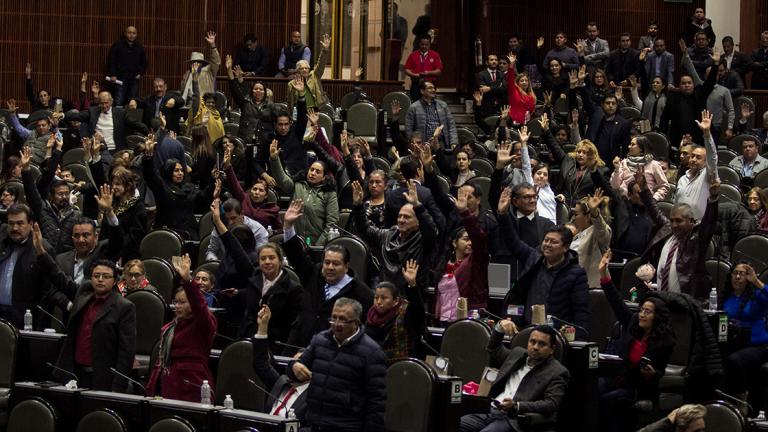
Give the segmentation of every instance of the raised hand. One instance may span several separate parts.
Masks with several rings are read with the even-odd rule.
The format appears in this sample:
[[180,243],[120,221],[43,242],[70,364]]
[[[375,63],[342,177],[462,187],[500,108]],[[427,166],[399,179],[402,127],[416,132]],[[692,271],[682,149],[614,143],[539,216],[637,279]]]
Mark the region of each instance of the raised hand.
[[14,113],[17,111],[18,107],[17,107],[15,99],[11,98],[6,101],[6,103],[8,110],[10,113]]
[[304,94],[305,88],[305,84],[302,78],[298,76],[295,79],[290,82],[290,85],[300,94]]
[[678,40],[678,45],[683,56],[687,56],[688,54],[688,48],[686,42],[682,38]]
[[210,206],[210,210],[212,218],[212,220],[216,226],[222,222],[220,208],[221,203],[220,199],[217,197],[213,199],[213,200]]
[[543,47],[544,43],[544,38],[543,36],[539,36],[537,39],[537,44],[536,42],[537,49],[539,49]]
[[647,56],[650,51],[650,48],[645,48],[639,52],[639,59],[641,62],[645,60]]
[[530,133],[528,131],[527,126],[522,126],[519,131],[519,135],[522,146],[526,146],[528,141],[530,137]]
[[755,286],[760,288],[763,284],[762,283],[758,278],[754,269],[751,265],[747,264],[745,264],[746,272],[746,280],[751,283]]
[[[81,76],[81,81],[80,79],[81,85],[85,86],[87,82],[88,78],[88,74],[87,72],[83,72]],[[85,89],[85,87],[80,87],[83,89]]]
[[353,205],[357,206],[362,204],[364,196],[363,189],[361,185],[357,180],[352,183],[352,195]]
[[633,88],[637,88],[638,86],[638,82],[637,77],[633,74],[628,77],[628,78],[630,85]]
[[714,63],[714,68],[715,66],[716,68],[719,63],[721,57],[721,53],[717,47],[715,47],[715,49],[714,47],[711,55],[710,55]]
[[507,56],[510,64],[510,67],[512,67],[515,65],[517,57],[515,54],[510,52]]
[[692,135],[690,134],[685,134],[681,139],[680,147],[684,147],[682,146],[693,144]]
[[28,79],[31,78],[32,69],[31,64],[32,63],[27,62],[25,66],[25,74]]
[[612,257],[612,253],[611,249],[607,249],[602,256],[598,266],[600,277],[608,277],[609,273],[608,268],[610,261]]
[[44,255],[46,252],[44,245],[43,237],[39,226],[37,222],[34,222],[32,229],[32,235],[33,245],[35,249],[37,255]]
[[543,113],[541,117],[538,120],[541,126],[543,131],[547,131],[549,127],[549,121],[547,113]]
[[422,164],[427,170],[431,165],[433,160],[433,156],[432,151],[430,146],[426,144],[422,144],[421,146],[416,147],[417,152]]
[[467,209],[467,201],[469,192],[468,188],[459,188],[457,192],[457,198],[455,201],[455,205],[458,212],[462,212]]
[[644,173],[644,167],[642,166],[638,166],[636,170],[634,178],[636,183],[640,189],[641,191],[647,189],[647,182]]
[[408,203],[415,207],[419,206],[420,204],[418,197],[416,184],[412,179],[408,184],[408,193],[404,192],[403,194],[405,198]]
[[148,156],[152,156],[154,152],[155,147],[157,143],[156,143],[154,135],[151,134],[146,137],[144,145],[145,145],[145,152]]
[[284,230],[291,228],[296,220],[303,216],[303,200],[299,199],[291,200],[289,207],[284,215]]
[[601,203],[603,199],[603,189],[599,187],[595,189],[594,195],[589,196],[587,201],[587,205],[590,211],[593,211],[598,208]]
[[482,104],[483,97],[483,93],[479,90],[477,90],[473,92],[473,98],[476,106],[478,106]]
[[225,58],[225,66],[227,70],[232,70],[233,65],[233,61],[232,56],[228,54]]
[[245,74],[242,69],[239,65],[235,65],[233,69],[234,74],[237,79],[241,79]]
[[223,158],[223,166],[226,167],[230,165],[231,163],[232,151],[233,150],[229,148],[225,148]]
[[100,211],[106,214],[110,214],[113,209],[113,194],[111,188],[108,184],[103,184],[100,188],[99,195],[94,197],[97,203],[98,207]]
[[500,194],[500,198],[498,204],[497,212],[500,216],[508,213],[511,201],[511,190],[509,187],[505,187]]
[[705,135],[709,133],[710,131],[712,119],[712,114],[706,109],[701,111],[701,121],[696,121],[698,126]]
[[175,270],[179,275],[182,281],[191,281],[191,259],[188,253],[180,257],[181,258],[180,262],[172,263]]
[[190,65],[190,74],[195,81],[198,77],[198,70],[201,63],[199,62],[192,62]]
[[511,108],[510,105],[504,105],[501,109],[500,113],[500,117],[501,123],[504,123],[505,119],[508,117],[510,108]]
[[273,188],[277,186],[276,180],[271,176],[265,172],[261,176],[262,179],[266,182],[269,187]]
[[307,111],[307,118],[310,124],[314,127],[316,127],[318,123],[319,119],[319,113],[312,108],[308,108]]
[[320,42],[321,46],[325,49],[328,50],[331,44],[331,39],[330,35],[326,34],[325,34]]
[[746,119],[752,116],[753,112],[750,105],[745,102],[741,104],[741,117],[742,119]]
[[98,81],[96,80],[94,80],[91,85],[91,91],[95,98],[100,92],[100,85]]
[[20,165],[22,169],[26,169],[30,166],[32,155],[32,151],[31,147],[27,146],[26,145],[20,153]]
[[257,325],[258,329],[257,333],[261,335],[267,335],[268,325],[271,318],[271,309],[265,304],[263,304],[257,315]]
[[580,117],[579,110],[576,108],[574,108],[571,112],[571,124],[573,125],[577,125],[578,127],[579,121],[579,115]]
[[281,149],[278,148],[278,143],[276,139],[273,139],[270,145],[269,149],[270,159],[274,160],[278,158],[280,153]]
[[578,70],[577,74],[578,82],[583,83],[585,79],[587,74],[586,71],[586,65],[581,65]]
[[585,41],[582,39],[578,39],[574,44],[574,48],[575,48],[578,54],[583,55],[585,48]]
[[348,133],[346,129],[344,129],[340,134],[340,144],[343,156],[347,157],[350,153],[349,146],[349,138]]
[[402,268],[402,273],[404,278],[406,282],[409,287],[415,287],[416,283],[419,266],[416,260],[412,259],[406,261]]
[[362,156],[366,157],[370,157],[371,155],[370,146],[368,142],[365,138],[361,137],[356,137],[356,141],[359,146]]
[[620,168],[621,164],[621,159],[617,156],[615,156],[612,162],[615,170],[617,170]]
[[398,99],[393,99],[391,103],[391,112],[393,117],[396,117],[401,112],[402,108],[400,103]]
[[572,70],[568,72],[570,88],[573,89],[577,87],[579,81],[578,76],[578,72],[574,70]]
[[219,198],[221,193],[222,187],[222,181],[218,172],[218,170],[216,170],[217,175],[215,179],[215,186],[213,194],[214,199],[215,198]]
[[205,36],[205,40],[209,45],[211,48],[215,48],[216,33],[213,31],[208,31]]

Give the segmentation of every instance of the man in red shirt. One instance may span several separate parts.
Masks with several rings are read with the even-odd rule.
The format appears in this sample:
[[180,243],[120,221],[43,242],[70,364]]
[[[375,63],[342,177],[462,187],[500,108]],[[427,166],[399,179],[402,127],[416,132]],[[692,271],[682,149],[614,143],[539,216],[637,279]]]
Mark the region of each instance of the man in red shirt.
[[423,36],[419,42],[419,50],[411,53],[405,63],[405,72],[411,79],[411,87],[410,94],[413,101],[418,100],[421,96],[419,89],[419,85],[422,80],[434,83],[441,74],[443,67],[440,55],[435,51],[431,50],[431,39],[427,36]]

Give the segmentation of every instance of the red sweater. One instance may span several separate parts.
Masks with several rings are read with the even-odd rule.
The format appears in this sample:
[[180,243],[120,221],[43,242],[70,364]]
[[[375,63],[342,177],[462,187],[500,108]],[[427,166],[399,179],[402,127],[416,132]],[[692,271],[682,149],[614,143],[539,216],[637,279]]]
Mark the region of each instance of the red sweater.
[[487,235],[478,224],[478,217],[466,210],[460,214],[463,224],[472,243],[471,254],[463,259],[461,263],[454,273],[461,297],[467,297],[468,309],[485,309],[487,305],[489,292],[488,281],[488,273],[489,255],[487,241]]
[[[188,319],[179,321],[176,326],[171,346],[170,361],[167,374],[162,371],[160,366],[161,354],[153,367],[147,388],[148,395],[156,395],[158,379],[161,383],[162,398],[196,402],[200,402],[200,386],[203,380],[207,380],[213,389],[214,385],[213,377],[208,366],[210,354],[217,327],[217,320],[208,309],[206,300],[198,284],[192,281],[182,284],[192,311],[192,317]],[[161,331],[161,336],[171,324],[165,325]]]
[[516,72],[514,67],[510,67],[506,75],[510,108],[509,117],[515,122],[519,124],[525,124],[526,117],[526,113],[533,113],[535,110],[535,97],[522,92],[515,82],[516,76]]

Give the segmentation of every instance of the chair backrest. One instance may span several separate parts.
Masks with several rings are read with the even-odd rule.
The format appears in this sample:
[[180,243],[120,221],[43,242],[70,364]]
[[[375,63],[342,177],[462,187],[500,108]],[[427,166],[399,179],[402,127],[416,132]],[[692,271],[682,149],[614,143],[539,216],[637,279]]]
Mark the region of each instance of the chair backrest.
[[666,217],[669,218],[671,210],[674,205],[674,203],[667,201],[658,201],[657,203],[657,207],[662,214]]
[[[341,101],[340,106],[343,110],[349,110],[353,105],[357,99],[357,94],[354,92],[349,92],[343,96]],[[357,133],[356,129],[355,132]]]
[[27,432],[31,431],[38,432],[55,432],[57,421],[57,414],[53,406],[47,401],[41,398],[32,398],[17,404],[11,411],[6,430],[8,432]]
[[185,150],[185,152],[188,152],[192,150],[192,142],[191,137],[182,135],[177,135],[177,139],[183,146]]
[[330,118],[335,118],[336,112],[335,114],[335,109],[331,103],[329,102],[324,103],[319,109],[320,112],[325,114]]
[[727,166],[732,160],[739,155],[729,149],[721,149],[717,151],[718,159],[718,164],[723,166]]
[[429,428],[430,410],[432,401],[433,389],[436,379],[434,371],[422,361],[414,359],[406,359],[394,363],[388,368],[386,379],[387,397],[385,413],[385,430],[392,432],[426,432]]
[[198,246],[197,263],[201,263],[206,261],[206,256],[207,250],[210,244],[212,235],[209,232],[209,234],[201,237],[201,240]]
[[529,134],[533,137],[539,137],[543,134],[543,130],[539,121],[539,118],[533,118],[527,122],[526,126],[528,129]]
[[322,112],[318,113],[318,125],[325,129],[329,143],[333,140],[334,134],[334,124],[332,118],[328,115]]
[[139,247],[140,253],[142,259],[153,258],[161,258],[170,262],[172,257],[181,255],[182,247],[182,240],[179,235],[172,231],[163,229],[158,229],[147,234],[142,240]]
[[603,351],[607,343],[607,339],[611,337],[616,319],[615,315],[602,289],[589,289],[590,303],[590,320],[589,331],[590,341],[597,343],[600,351]]
[[144,143],[146,139],[146,137],[142,135],[138,134],[131,134],[133,135],[128,135],[126,138],[127,149],[132,150],[133,150],[140,144]]
[[651,148],[654,156],[659,157],[669,157],[670,142],[667,136],[659,132],[652,131],[642,134],[649,139],[651,143]]
[[739,261],[745,261],[751,264],[757,274],[759,274],[763,271],[768,268],[768,255],[765,254],[768,249],[768,236],[760,234],[753,234],[744,237],[736,242],[731,253],[731,262],[735,263]]
[[236,123],[228,122],[223,124],[224,128],[225,134],[236,136],[239,130],[239,125]]
[[159,293],[148,290],[137,290],[127,294],[126,299],[130,301],[135,305],[136,313],[136,353],[142,355],[150,355],[152,350],[160,335],[160,331],[164,323],[164,319],[167,309],[167,305],[165,301]]
[[633,121],[642,117],[640,110],[633,106],[626,106],[619,109],[619,114],[624,118],[629,121]]
[[252,343],[248,340],[240,340],[230,344],[222,351],[217,372],[216,383],[216,404],[222,404],[226,394],[231,395],[236,408],[254,411],[262,411],[264,406],[264,392],[256,391],[248,381],[250,379],[254,380],[259,386],[264,387],[253,369],[253,354]]
[[489,177],[478,176],[467,181],[479,188],[482,192],[481,201],[481,208],[485,210],[494,210],[490,208],[489,200],[488,200],[491,184],[491,180]]
[[707,259],[705,262],[705,267],[711,279],[714,286],[718,288],[719,291],[723,290],[726,280],[730,277],[729,272],[731,265],[729,262],[716,259]]
[[619,288],[623,298],[627,299],[631,298],[629,292],[631,288],[642,282],[635,276],[636,270],[643,264],[642,257],[636,257],[626,262],[621,273],[621,280]]
[[[510,343],[510,347],[519,347],[526,348],[528,343],[529,337],[536,326],[528,326],[517,333],[512,339]],[[557,344],[553,354],[558,361],[563,362],[564,354],[568,347],[568,342],[559,331],[556,331],[557,339]]]
[[717,431],[740,432],[744,430],[745,420],[741,413],[735,407],[724,401],[715,401],[705,405],[707,412],[704,419],[707,430]]
[[338,244],[343,246],[348,250],[350,258],[350,267],[354,272],[355,277],[362,281],[368,281],[368,263],[369,251],[367,245],[362,241],[359,238],[347,236],[341,236],[327,242],[326,246]]
[[31,172],[32,176],[36,183],[40,178],[42,174],[42,173],[39,167],[32,163],[29,164],[29,169]]
[[556,219],[558,224],[564,224],[570,222],[570,211],[565,204],[561,202],[557,202],[556,207]]
[[84,149],[79,147],[77,148],[73,148],[65,152],[62,156],[60,163],[61,166],[65,166],[71,163],[83,163],[84,159]]
[[209,211],[202,215],[198,224],[198,237],[201,238],[211,234],[214,226],[213,224],[212,215],[210,211]]
[[78,423],[76,432],[127,432],[128,430],[125,422],[119,414],[112,410],[106,408],[101,410],[93,411],[83,417]]
[[475,172],[476,176],[486,177],[490,178],[494,171],[494,165],[487,159],[479,157],[474,157],[470,162],[470,166]]
[[456,128],[460,146],[468,143],[477,142],[477,136],[469,129],[465,127]]
[[437,174],[436,178],[439,185],[443,191],[443,192],[447,194],[450,193],[450,183],[448,179],[442,175]]
[[673,365],[687,366],[691,357],[692,349],[692,338],[695,330],[693,320],[688,311],[677,310],[673,309],[671,312],[671,323],[675,335],[676,341],[669,363]]
[[391,166],[389,162],[384,158],[376,156],[375,156],[373,157],[372,158],[372,163],[375,169],[379,169],[383,170],[388,176],[391,169]]
[[377,130],[377,111],[374,105],[366,102],[360,102],[349,107],[347,114],[347,128],[353,130],[356,136],[371,137],[375,137]]
[[217,91],[214,94],[216,109],[223,115],[227,107],[227,98],[225,94],[221,92]]
[[718,175],[721,181],[726,184],[738,186],[740,184],[741,176],[732,168],[728,166],[724,166],[720,165],[717,168]]
[[9,180],[0,187],[0,190],[5,190],[7,189],[11,191],[16,195],[18,203],[26,203],[26,199],[24,191],[23,183],[18,180]]
[[15,377],[15,367],[17,347],[19,334],[17,329],[9,322],[0,318],[0,388],[10,389]]
[[754,185],[755,186],[764,189],[768,188],[768,170],[764,170],[759,173],[755,176]]
[[156,422],[150,427],[149,432],[196,432],[196,430],[190,422],[183,418],[177,416],[167,417]]
[[444,331],[440,352],[443,357],[447,357],[453,374],[459,376],[466,382],[471,381],[480,382],[483,370],[489,363],[490,357],[486,349],[490,336],[490,328],[481,322],[468,319],[454,322]]
[[166,303],[170,303],[174,289],[174,279],[175,273],[170,263],[163,259],[159,258],[148,258],[141,261],[144,265],[147,279],[149,280],[151,284],[157,288],[159,294]]
[[398,120],[401,124],[404,123],[405,117],[406,112],[407,113],[408,109],[412,102],[409,96],[404,92],[401,91],[397,92],[391,92],[385,95],[382,100],[381,108],[391,114],[391,106],[393,100],[398,100],[400,104],[401,110],[398,115]]
[[738,155],[742,155],[742,144],[745,139],[749,139],[754,141],[758,141],[758,150],[760,145],[758,140],[753,135],[749,134],[741,134],[732,138],[728,143],[728,149],[734,152]]
[[351,211],[347,210],[340,210],[339,215],[339,219],[337,224],[340,228],[344,229],[348,229],[348,226],[351,215]]
[[212,261],[204,261],[206,262],[198,261],[203,263],[199,265],[195,269],[193,274],[200,270],[204,270],[208,271],[212,274],[215,275],[220,265],[220,261],[214,261],[216,260]]
[[62,170],[70,170],[75,180],[79,181],[83,181],[87,182],[89,179],[89,168],[84,165],[83,163],[79,162],[75,162],[67,165],[62,165]]

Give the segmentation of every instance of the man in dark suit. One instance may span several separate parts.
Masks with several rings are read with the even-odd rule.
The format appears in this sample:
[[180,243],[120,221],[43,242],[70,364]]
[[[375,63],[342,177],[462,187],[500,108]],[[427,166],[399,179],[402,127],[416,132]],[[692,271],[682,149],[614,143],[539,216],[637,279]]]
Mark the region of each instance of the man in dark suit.
[[487,68],[477,74],[477,85],[482,95],[481,114],[483,118],[498,114],[501,107],[501,103],[504,99],[503,97],[507,91],[505,76],[498,68],[499,60],[497,54],[489,54],[486,62]]
[[673,54],[667,51],[664,39],[659,38],[654,41],[653,50],[645,55],[641,53],[639,57],[640,62],[640,66],[644,72],[643,88],[646,92],[650,87],[650,84],[654,78],[658,76],[662,78],[665,83],[672,86],[674,82],[675,60]]
[[637,76],[639,62],[639,52],[631,47],[631,38],[629,33],[622,33],[620,37],[619,48],[611,52],[608,58],[606,69],[607,76],[610,82],[618,86],[629,86],[628,78],[631,74]]
[[[520,235],[521,240],[532,247],[538,247],[544,238],[545,233],[556,225],[552,221],[537,214],[537,207],[538,195],[533,185],[525,182],[514,185],[512,189],[512,205],[514,209],[514,216],[512,220]],[[497,256],[494,257],[495,262],[502,262],[511,264],[511,274],[513,281],[517,279],[524,268],[525,264],[514,257],[504,243],[500,235],[491,241],[496,245]]]
[[[605,161],[611,161],[617,156],[622,158],[626,156],[630,138],[631,122],[618,114],[618,102],[615,96],[607,95],[603,101],[601,107],[596,107],[588,95],[582,94],[582,98],[589,120],[586,137],[594,143],[601,158]],[[578,90],[583,93],[583,87]]]
[[[77,292],[67,326],[67,337],[59,358],[58,367],[76,375],[81,387],[104,391],[123,392],[127,390],[127,383],[125,379],[110,370],[113,368],[124,375],[130,374],[135,356],[136,321],[134,304],[124,298],[114,289],[118,276],[117,268],[113,262],[106,260],[94,261],[90,274],[90,281],[78,286],[71,278],[67,277],[43,247],[42,238],[39,228],[35,225],[33,229],[33,242],[37,256],[37,262],[54,287],[65,292]],[[54,373],[57,378],[65,381],[71,378],[63,373]]]
[[180,95],[176,92],[168,92],[166,81],[162,78],[158,77],[153,80],[153,95],[146,98],[143,102],[143,114],[142,121],[147,127],[151,128],[151,120],[154,118],[159,118],[161,113],[164,116],[167,129],[180,134],[180,127],[179,123],[180,117],[180,110],[183,106],[184,102]]
[[125,109],[118,107],[113,107],[113,100],[112,95],[108,92],[104,91],[99,94],[99,102],[98,106],[93,106],[72,116],[65,117],[66,120],[78,120],[82,122],[82,126],[85,130],[84,136],[91,137],[98,131],[103,136],[103,140],[106,145],[108,151],[121,150],[127,147],[126,135],[128,127],[142,133],[147,133],[147,126],[140,122],[127,117]]
[[288,259],[298,276],[305,291],[297,325],[292,329],[288,342],[290,345],[306,346],[313,335],[329,328],[329,322],[334,302],[339,298],[346,297],[362,303],[364,315],[373,304],[373,291],[362,281],[350,274],[350,255],[348,249],[338,244],[325,247],[322,264],[313,263],[304,247],[303,242],[295,233],[294,222],[302,216],[303,204],[299,201],[293,201],[284,215],[284,239],[283,248]]
[[[430,190],[422,185],[424,177],[424,171],[422,163],[417,157],[407,156],[401,159],[400,167],[401,173],[407,182],[414,180],[416,184],[417,193],[419,202],[426,207],[436,226],[439,232],[443,232],[446,222],[445,217],[438,207]],[[385,226],[394,226],[397,222],[397,216],[403,205],[407,204],[405,195],[408,191],[408,187],[403,185],[395,189],[388,189],[385,194]]]
[[734,50],[734,42],[732,36],[725,36],[722,41],[723,53],[721,57],[721,61],[725,61],[729,70],[738,73],[743,83],[746,83],[746,74],[752,62],[751,56],[747,53]]
[[[303,422],[306,411],[306,390],[309,385],[309,381],[299,382],[292,381],[288,376],[279,374],[270,363],[270,356],[268,352],[268,330],[271,313],[269,306],[263,305],[257,316],[258,329],[252,340],[253,350],[253,366],[256,374],[269,391],[265,400],[264,412],[279,416],[286,416],[291,409],[298,419]],[[300,350],[294,356],[294,360],[298,359],[304,350]]]
[[549,326],[537,326],[530,334],[526,350],[521,347],[506,348],[502,343],[505,334],[512,336],[518,331],[511,320],[502,320],[495,327],[487,348],[490,354],[490,366],[498,368],[497,378],[491,387],[489,395],[493,400],[493,406],[489,414],[478,414],[466,415],[461,418],[460,432],[511,432],[520,430],[516,418],[520,414],[537,414],[551,418],[555,418],[566,391],[569,379],[569,371],[553,356],[558,345],[555,330]]

